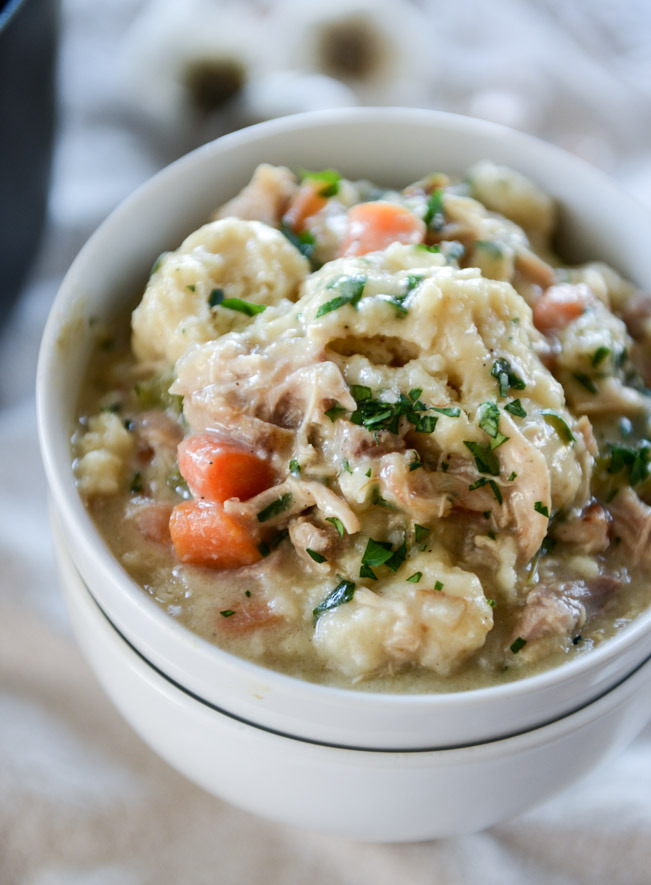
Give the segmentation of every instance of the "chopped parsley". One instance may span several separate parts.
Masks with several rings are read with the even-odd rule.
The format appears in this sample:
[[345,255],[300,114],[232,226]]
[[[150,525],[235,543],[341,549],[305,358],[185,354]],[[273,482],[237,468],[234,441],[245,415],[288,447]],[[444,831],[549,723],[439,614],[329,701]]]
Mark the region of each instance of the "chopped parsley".
[[390,558],[384,563],[388,568],[395,573],[405,561],[407,550],[406,540],[403,540],[399,547],[395,550]]
[[352,474],[352,469],[348,460],[344,458],[343,463],[343,468],[347,473]]
[[292,493],[286,493],[272,502],[257,514],[257,520],[260,522],[265,522],[275,517],[289,508],[291,505],[293,498]]
[[513,482],[517,477],[517,473],[513,471],[508,478],[508,482]]
[[527,640],[526,640],[521,637],[517,637],[513,642],[510,647],[510,651],[514,654],[516,654],[527,644]]
[[223,302],[224,298],[224,291],[219,288],[213,288],[208,297],[208,303],[211,308],[217,306]]
[[309,548],[306,548],[306,552],[311,558],[313,560],[318,563],[322,563],[326,561],[326,557],[322,554]]
[[226,609],[228,610],[223,610],[218,613],[223,617],[226,618],[233,616],[236,612],[234,610]]
[[289,471],[291,475],[296,477],[300,476],[301,472],[301,467],[299,463],[296,459],[292,459],[289,463]]
[[[501,505],[503,502],[503,497],[500,488],[494,480],[488,480],[484,477],[481,477],[473,483],[469,485],[469,491],[473,491],[484,486],[488,485],[491,489],[497,501]],[[484,517],[488,518],[485,512]],[[490,515],[490,511],[486,512]]]
[[194,293],[195,291],[195,286],[194,284],[190,284],[186,286],[186,289]]
[[542,409],[541,412],[545,422],[555,430],[562,442],[568,444],[574,442],[575,438],[572,433],[565,419],[556,411],[552,409]]
[[421,571],[417,571],[406,579],[407,582],[413,583],[417,583],[421,580],[422,576],[422,572]]
[[480,407],[479,427],[483,430],[492,438],[490,445],[492,451],[510,439],[499,431],[500,412],[496,404],[491,402],[483,402]]
[[313,611],[313,615],[316,621],[325,612],[335,608],[343,604],[350,602],[353,598],[356,586],[354,582],[344,579],[331,592]]
[[455,418],[460,416],[460,407],[431,407],[433,411],[435,411],[445,416]]
[[438,579],[435,583],[434,588],[435,590],[440,591],[444,588],[444,583],[439,580]]
[[415,543],[417,544],[424,540],[430,533],[431,529],[415,523],[414,527],[414,531]]
[[595,351],[591,358],[591,364],[593,368],[597,367],[610,355],[611,351],[607,346],[602,345]]
[[331,523],[337,531],[340,537],[344,537],[345,530],[344,526],[342,522],[339,518],[335,517],[327,517],[326,521]]
[[497,457],[489,445],[472,441],[463,440],[464,444],[469,450],[473,454],[478,471],[484,474],[489,474],[495,476],[499,476],[499,463]]
[[534,510],[538,513],[549,519],[549,508],[540,501],[536,501],[534,505]]
[[161,265],[163,260],[168,253],[166,250],[157,257],[152,266],[149,276],[153,276],[159,269]]
[[423,218],[425,225],[435,231],[441,230],[445,223],[443,204],[443,190],[437,187],[428,197],[425,214]]
[[591,394],[598,394],[598,387],[592,378],[587,374],[579,372],[572,373],[575,380]]
[[410,462],[409,466],[409,470],[410,472],[415,470],[423,466],[423,462],[419,459],[415,459],[414,461]]
[[311,232],[307,231],[299,233],[295,231],[285,223],[283,222],[280,227],[281,232],[304,257],[311,261],[314,255],[315,243],[315,237]]
[[377,541],[369,537],[365,551],[362,557],[362,564],[374,567],[378,567],[386,563],[393,556],[392,545],[387,542]]
[[224,298],[219,302],[219,306],[232,310],[240,312],[248,316],[254,316],[265,311],[267,309],[267,305],[249,302],[239,298]]
[[142,477],[140,472],[136,472],[134,475],[130,485],[130,491],[133,493],[138,493],[143,490],[143,486]]
[[495,608],[496,606],[496,602],[494,599],[488,598],[487,597],[486,601],[488,605],[492,608]]
[[336,400],[329,409],[325,410],[324,414],[332,421],[330,422],[335,422],[339,417],[347,411],[345,407],[341,406]]
[[352,276],[345,275],[337,278],[326,287],[326,288],[338,291],[339,295],[319,306],[316,314],[316,318],[323,316],[348,304],[356,310],[368,278],[364,275]]
[[614,474],[627,469],[628,471],[630,484],[634,486],[646,479],[649,474],[649,464],[651,457],[651,445],[647,440],[642,440],[637,448],[618,444],[609,444],[610,460],[607,468],[608,474]]
[[341,176],[335,169],[324,169],[314,172],[303,170],[300,171],[302,181],[309,181],[313,182],[318,186],[317,195],[327,198],[334,196],[338,193]]
[[524,381],[514,370],[509,361],[503,358],[500,358],[494,361],[491,371],[491,375],[498,380],[500,395],[506,397],[510,389],[521,390],[525,389],[526,385]]
[[359,578],[366,578],[377,581],[377,576],[371,567],[365,564],[360,565]]
[[522,418],[527,417],[527,413],[523,407],[521,403],[520,399],[514,399],[512,402],[508,403],[504,406],[504,409],[511,414],[517,417],[521,417]]
[[413,402],[417,401],[422,393],[422,388],[415,388],[410,390],[408,395],[409,399]]
[[431,433],[435,428],[438,418],[434,416],[420,414],[426,411],[428,407],[418,399],[414,401],[401,393],[397,402],[386,402],[373,398],[372,393],[369,388],[354,384],[350,389],[358,407],[351,415],[350,419],[352,423],[363,426],[371,432],[387,430],[394,434],[398,433],[401,416],[405,416],[417,432]]

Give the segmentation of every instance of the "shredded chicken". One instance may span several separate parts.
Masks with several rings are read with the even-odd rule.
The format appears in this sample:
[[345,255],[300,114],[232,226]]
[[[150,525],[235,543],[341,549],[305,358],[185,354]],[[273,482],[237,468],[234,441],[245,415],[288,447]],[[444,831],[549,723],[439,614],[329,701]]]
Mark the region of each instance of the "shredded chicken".
[[523,611],[514,628],[511,641],[519,637],[530,642],[552,635],[569,636],[602,609],[618,590],[622,582],[615,577],[605,575],[589,580],[578,580],[549,584],[541,584],[528,594]]
[[233,216],[246,220],[260,221],[275,227],[279,226],[282,217],[291,199],[298,189],[294,174],[285,167],[277,167],[262,163],[256,169],[250,182],[236,197],[229,201],[214,212],[212,220]]
[[613,521],[613,535],[619,539],[630,558],[630,567],[635,568],[651,569],[651,507],[644,503],[630,487],[625,487],[619,491],[609,506],[610,511]]
[[610,532],[612,519],[609,513],[595,501],[591,501],[582,511],[566,520],[555,525],[552,534],[558,540],[571,546],[578,551],[584,554],[592,555],[604,552],[610,544]]

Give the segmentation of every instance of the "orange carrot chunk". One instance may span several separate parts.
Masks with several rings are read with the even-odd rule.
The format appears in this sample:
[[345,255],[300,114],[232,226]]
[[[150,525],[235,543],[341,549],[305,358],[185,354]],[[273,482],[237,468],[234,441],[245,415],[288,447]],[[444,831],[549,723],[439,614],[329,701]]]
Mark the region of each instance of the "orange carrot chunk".
[[583,284],[557,284],[549,287],[545,290],[533,307],[533,322],[537,329],[544,333],[561,330],[582,315],[586,307],[595,297],[589,288]]
[[190,435],[180,443],[178,450],[179,469],[194,497],[205,500],[221,502],[234,497],[245,500],[259,493],[273,484],[274,476],[270,464],[255,454],[234,444],[226,442],[216,435],[209,432],[204,432]]
[[262,558],[257,546],[258,538],[244,525],[224,512],[220,504],[216,502],[200,501],[185,501],[174,507],[170,519],[169,528],[176,555],[181,562],[219,569],[233,569],[252,564]]
[[327,204],[327,198],[318,192],[323,186],[323,182],[312,180],[302,184],[289,206],[283,218],[285,224],[298,233],[305,232],[307,220],[318,213]]
[[346,229],[338,254],[343,257],[364,255],[369,252],[383,250],[392,243],[414,244],[423,242],[426,230],[424,222],[406,207],[383,201],[375,201],[354,205],[348,212]]

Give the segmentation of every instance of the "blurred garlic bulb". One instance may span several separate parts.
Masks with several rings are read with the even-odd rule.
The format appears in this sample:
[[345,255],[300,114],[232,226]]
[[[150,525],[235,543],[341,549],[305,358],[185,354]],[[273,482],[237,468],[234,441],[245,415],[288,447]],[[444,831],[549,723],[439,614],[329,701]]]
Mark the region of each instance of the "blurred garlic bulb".
[[258,30],[259,23],[255,12],[245,4],[217,2],[213,0],[186,0],[182,3],[172,3],[167,0],[152,0],[134,22],[120,48],[120,65],[128,100],[150,119],[165,129],[173,130],[182,122],[200,123],[208,117],[232,110],[234,101],[240,97],[248,81],[261,62],[261,55],[265,42]]
[[291,71],[276,71],[261,77],[251,79],[245,91],[243,102],[245,116],[251,121],[259,121],[306,111],[354,106],[357,102],[353,91],[344,84],[332,78],[320,74]]
[[419,104],[426,100],[432,80],[432,55],[428,45],[428,32],[432,27],[430,21],[408,0],[282,0],[273,7],[277,38],[288,66],[319,73],[343,82],[353,90],[361,101],[372,104],[400,103]]

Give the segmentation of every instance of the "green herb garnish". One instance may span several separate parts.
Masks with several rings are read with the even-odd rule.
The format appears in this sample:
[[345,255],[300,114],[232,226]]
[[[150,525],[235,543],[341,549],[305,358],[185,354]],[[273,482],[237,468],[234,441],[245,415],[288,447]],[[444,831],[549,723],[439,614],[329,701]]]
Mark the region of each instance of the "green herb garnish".
[[589,392],[592,394],[598,394],[598,388],[593,379],[587,374],[579,372],[572,373],[575,380]]
[[435,590],[440,591],[444,588],[444,583],[439,580],[438,579],[435,583],[434,588]]
[[437,187],[428,197],[425,214],[423,218],[424,223],[433,230],[438,231],[444,226],[445,222],[443,204],[443,190]]
[[289,463],[289,470],[290,474],[296,477],[300,476],[301,472],[301,467],[299,463],[296,459],[292,459]]
[[225,294],[223,290],[219,288],[213,288],[208,297],[208,303],[211,308],[218,306],[224,300]]
[[521,637],[517,637],[511,645],[510,650],[513,654],[517,654],[527,643],[527,641]]
[[223,617],[226,618],[233,616],[236,612],[234,610],[226,609],[228,610],[223,610],[218,613]]
[[521,403],[520,399],[514,399],[513,401],[505,405],[504,409],[511,414],[517,417],[521,417],[522,418],[527,417],[527,413],[523,407]]
[[378,567],[386,563],[393,556],[392,545],[387,542],[377,541],[369,537],[365,551],[362,557],[362,563],[374,567]]
[[267,305],[245,301],[239,298],[223,298],[219,304],[221,307],[240,312],[248,316],[253,316],[263,312],[267,309]]
[[134,475],[130,485],[130,491],[133,493],[138,493],[143,490],[143,486],[142,477],[140,472],[136,472]]
[[291,505],[293,498],[292,493],[286,493],[272,502],[257,514],[257,520],[260,522],[265,522],[275,517],[289,508]]
[[314,235],[308,231],[298,233],[283,222],[280,228],[281,232],[304,257],[311,261],[313,259],[316,241]]
[[414,531],[415,543],[418,544],[427,537],[431,533],[431,529],[415,523],[414,527]]
[[608,444],[610,452],[610,460],[607,468],[608,474],[614,474],[626,469],[628,470],[630,484],[634,486],[646,479],[649,474],[649,464],[651,457],[651,445],[647,440],[642,440],[637,448],[618,444]]
[[523,379],[516,373],[508,360],[500,358],[494,361],[491,371],[491,375],[498,380],[500,395],[506,397],[510,389],[521,390],[525,389],[526,385]]
[[339,518],[335,517],[327,517],[326,521],[331,523],[337,531],[340,537],[343,537],[345,533],[345,529],[343,523]]
[[547,424],[554,428],[560,439],[567,444],[574,442],[575,438],[572,433],[565,419],[557,412],[551,409],[542,409],[540,413],[542,414],[544,419]]
[[417,571],[405,580],[408,582],[413,583],[417,583],[421,580],[422,576],[422,572],[421,571]]
[[322,186],[317,189],[317,194],[323,197],[328,198],[336,195],[339,190],[339,184],[341,180],[341,175],[335,169],[325,169],[315,172],[301,170],[300,174],[303,181],[312,181],[318,184],[322,183]]
[[499,431],[499,424],[500,416],[499,409],[495,403],[489,402],[483,402],[480,407],[480,412],[479,427],[483,430],[493,439],[490,445],[492,451],[510,439]]
[[591,361],[592,367],[596,368],[610,355],[611,351],[607,346],[601,345],[603,346],[598,347],[592,356]]
[[463,440],[464,444],[469,450],[473,454],[477,468],[480,473],[489,474],[495,476],[499,476],[499,462],[497,457],[489,445],[470,441]]
[[549,519],[549,508],[540,501],[536,501],[534,505],[534,510],[548,519]]
[[313,560],[318,563],[322,563],[326,561],[326,557],[320,553],[309,548],[306,548],[306,552],[311,558]]
[[356,310],[368,278],[364,275],[357,276],[344,276],[340,277],[326,287],[329,289],[338,290],[340,294],[336,297],[321,305],[318,309],[316,314],[316,318],[323,316],[348,304]]
[[345,407],[341,406],[336,400],[329,409],[325,410],[324,414],[334,423],[339,417],[347,411]]
[[352,581],[344,579],[333,590],[313,611],[313,615],[316,621],[325,612],[335,608],[352,600],[354,595],[356,585]]

